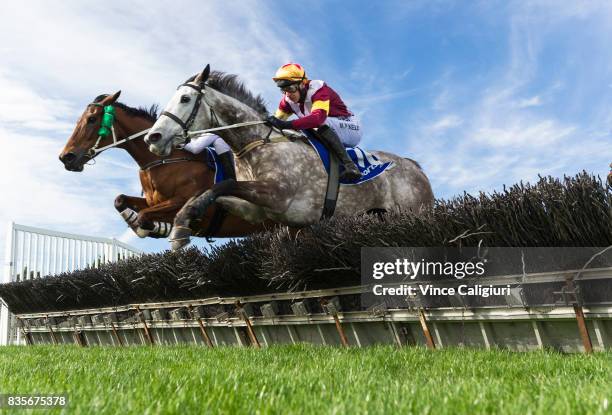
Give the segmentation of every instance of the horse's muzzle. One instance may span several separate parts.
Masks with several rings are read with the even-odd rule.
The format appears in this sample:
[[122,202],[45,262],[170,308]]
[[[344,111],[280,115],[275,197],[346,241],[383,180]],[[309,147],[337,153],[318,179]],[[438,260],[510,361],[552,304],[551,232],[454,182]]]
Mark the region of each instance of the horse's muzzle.
[[144,140],[147,144],[154,144],[158,143],[161,139],[162,138],[162,134],[160,133],[151,133],[146,136]]
[[149,147],[149,151],[155,155],[164,157],[169,155],[171,152],[171,146],[163,143],[163,137],[161,133],[155,132],[157,133],[151,133],[146,136],[144,140]]
[[72,152],[68,152],[59,156],[60,160],[68,171],[79,172],[83,171],[84,166],[82,162],[83,156],[80,157],[76,154]]

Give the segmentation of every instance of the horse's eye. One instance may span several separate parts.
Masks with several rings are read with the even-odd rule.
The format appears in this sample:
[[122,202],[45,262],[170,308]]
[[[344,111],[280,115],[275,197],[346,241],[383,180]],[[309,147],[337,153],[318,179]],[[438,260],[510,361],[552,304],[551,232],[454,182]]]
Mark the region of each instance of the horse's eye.
[[183,95],[181,98],[180,102],[182,103],[186,103],[190,102],[191,98],[188,96],[187,95]]
[[87,122],[88,124],[92,124],[96,121],[96,117],[94,116],[90,116],[89,118],[88,116]]

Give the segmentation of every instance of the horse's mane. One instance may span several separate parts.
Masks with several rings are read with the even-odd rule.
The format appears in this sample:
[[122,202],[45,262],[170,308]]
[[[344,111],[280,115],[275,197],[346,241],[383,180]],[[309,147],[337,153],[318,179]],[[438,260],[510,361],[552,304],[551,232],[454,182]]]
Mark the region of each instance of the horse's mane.
[[[242,81],[239,80],[237,75],[233,74],[229,74],[219,71],[212,71],[207,81],[207,85],[220,92],[232,97],[249,106],[263,116],[267,115],[268,113],[264,100],[260,95],[255,95],[246,88]],[[197,75],[195,75],[186,80],[186,83],[194,80]]]
[[[129,115],[139,117],[143,117],[153,122],[157,120],[158,116],[158,112],[159,108],[157,104],[152,104],[149,108],[143,107],[134,108],[120,102],[115,102],[114,105],[120,108],[124,111]],[[104,94],[100,95],[93,100],[94,103],[98,103],[110,95]]]

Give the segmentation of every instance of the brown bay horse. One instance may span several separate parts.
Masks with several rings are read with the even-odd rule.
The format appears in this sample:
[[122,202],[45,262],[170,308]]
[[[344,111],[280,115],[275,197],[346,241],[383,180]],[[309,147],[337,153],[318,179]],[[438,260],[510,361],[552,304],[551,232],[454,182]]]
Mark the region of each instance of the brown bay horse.
[[[161,157],[151,154],[143,140],[145,134],[116,146],[127,151],[140,167],[139,176],[143,191],[143,197],[120,195],[115,199],[115,207],[133,230],[141,237],[166,237],[170,232],[175,215],[191,197],[198,195],[213,186],[215,171],[203,160],[203,154],[195,155],[183,150],[175,149],[166,157]],[[113,143],[113,135],[98,138],[105,107],[110,106],[114,107],[113,134],[118,140],[131,136],[148,129],[154,124],[156,118],[155,109],[146,110],[133,108],[118,102],[120,91],[112,95],[101,95],[88,105],[78,121],[73,132],[60,155],[60,159],[68,171],[82,172],[86,163],[98,155],[100,151],[95,151]],[[212,208],[205,212],[193,226],[193,232],[199,236],[234,237],[244,236],[273,226],[273,222],[252,224],[243,219],[225,212],[221,213]]]

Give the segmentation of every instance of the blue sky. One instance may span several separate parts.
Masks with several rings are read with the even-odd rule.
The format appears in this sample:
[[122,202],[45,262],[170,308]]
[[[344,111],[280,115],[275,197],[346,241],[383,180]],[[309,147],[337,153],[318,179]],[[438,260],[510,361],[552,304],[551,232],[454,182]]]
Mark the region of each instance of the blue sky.
[[[266,2],[178,1],[171,6],[165,2],[30,1],[25,4],[11,3],[0,15],[0,186],[3,190],[0,225],[9,221],[70,232],[116,237],[145,250],[165,249],[165,241],[140,240],[131,235],[113,208],[113,198],[120,193],[138,195],[140,191],[136,165],[119,149],[104,154],[81,174],[66,172],[56,158],[86,104],[99,94],[122,90],[121,102],[134,106],[166,103],[179,83],[208,63],[215,69],[239,74],[251,90],[263,94],[272,112],[280,97],[270,79],[277,67],[290,60],[304,64],[310,77],[327,81],[362,119],[365,130],[363,147],[390,151],[419,160],[432,182],[436,196],[446,198],[464,192],[492,191],[519,181],[535,181],[538,175],[572,175],[584,169],[603,177],[612,158],[612,3],[603,1],[472,1],[352,1]],[[0,227],[0,258],[4,247],[4,227]]]

